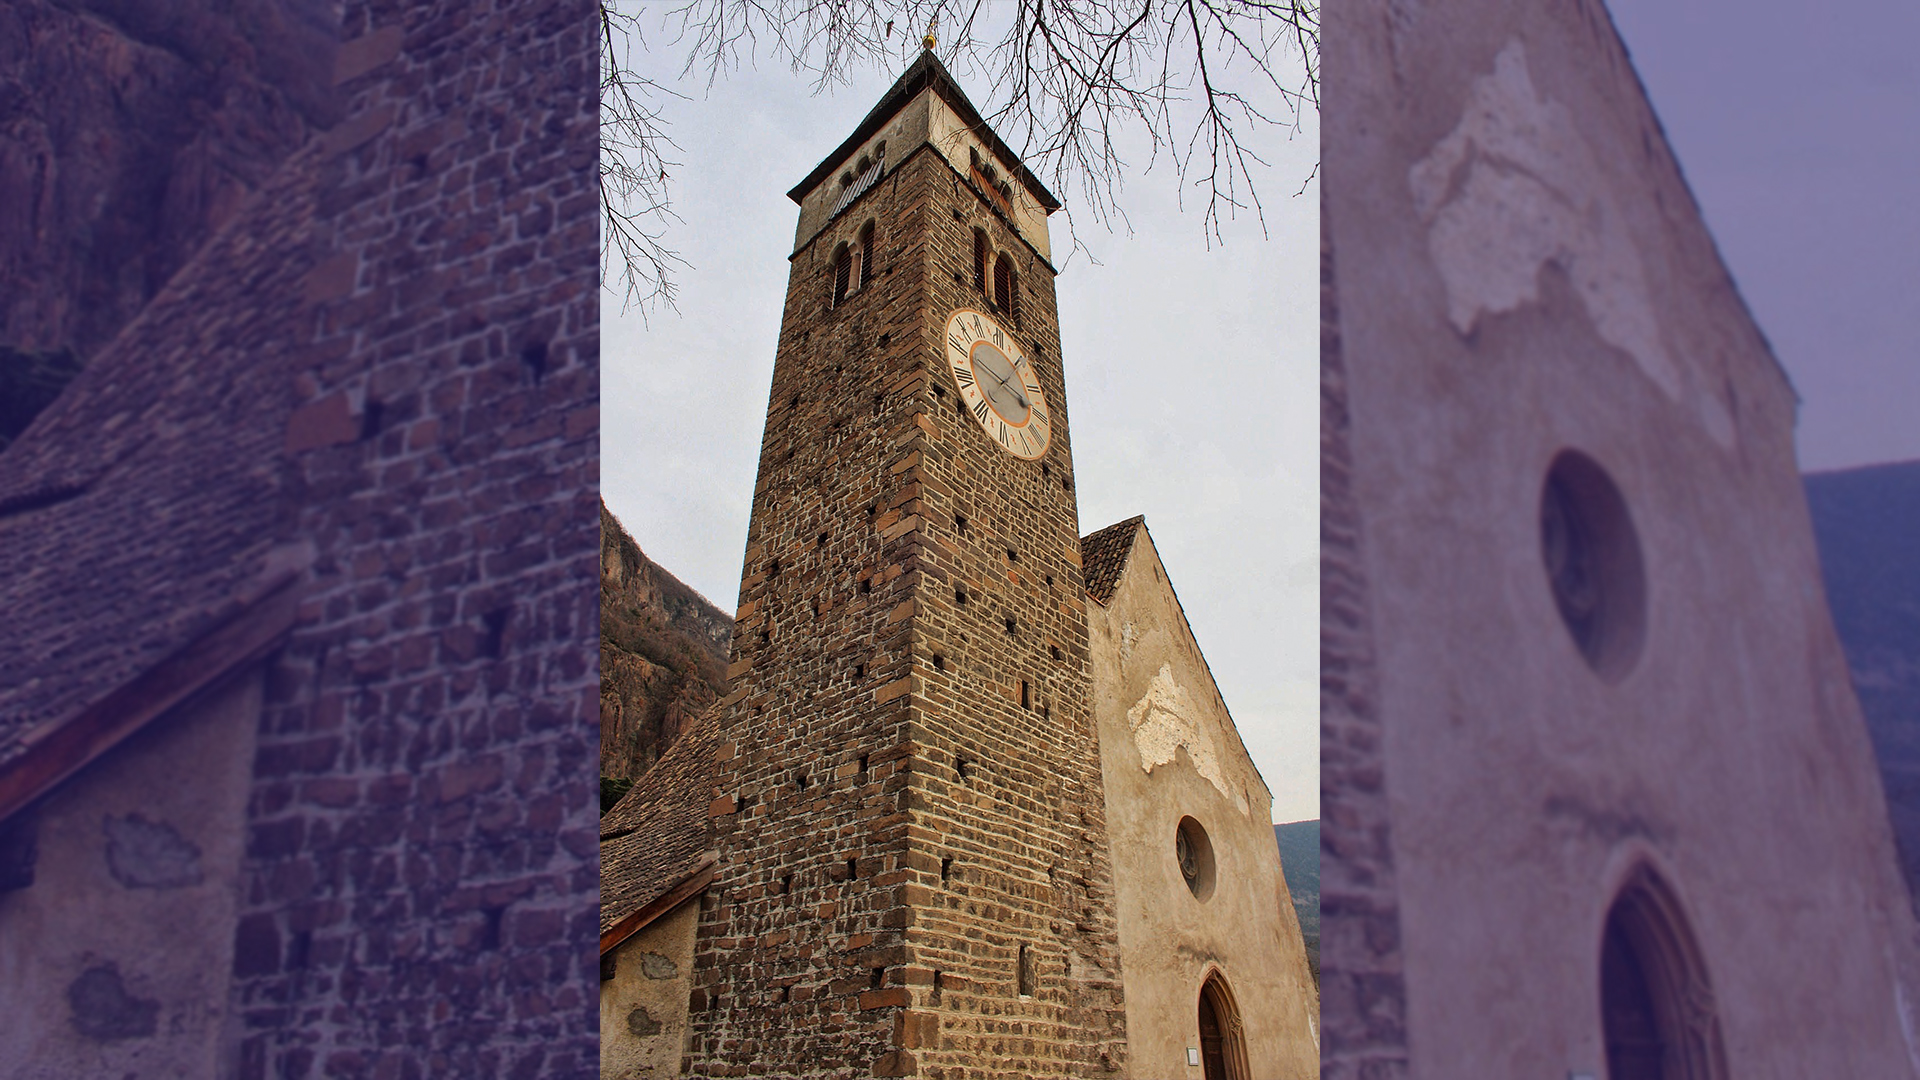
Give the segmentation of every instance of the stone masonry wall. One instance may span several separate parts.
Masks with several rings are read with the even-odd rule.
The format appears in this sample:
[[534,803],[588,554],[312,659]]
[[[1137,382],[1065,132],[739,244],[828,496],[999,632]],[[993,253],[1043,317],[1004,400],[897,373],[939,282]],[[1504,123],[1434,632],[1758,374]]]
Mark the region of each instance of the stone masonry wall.
[[[910,513],[928,551],[923,585],[915,599],[915,801],[917,898],[912,980],[929,984],[913,1001],[936,1017],[942,1037],[921,1053],[926,1075],[959,1078],[1114,1075],[1127,1065],[1117,919],[1091,685],[1091,662],[1053,268],[1029,249],[997,208],[944,165],[930,172],[924,207],[928,291],[922,355],[939,358],[919,396],[921,432],[899,447],[893,469],[919,489]],[[963,412],[944,343],[948,315],[957,308],[990,309],[972,279],[973,228],[985,228],[992,248],[1018,265],[1020,321],[1000,311],[993,315],[1026,349],[1054,420],[1051,446],[1039,462],[1009,455]],[[1018,996],[1016,965],[1025,946],[1037,981],[1031,1000]]]
[[[1106,1074],[1101,1059],[1120,1066],[1124,1023],[1096,753],[1087,699],[1088,659],[1051,275],[935,153],[903,152],[890,174],[794,257],[746,555],[714,806],[722,868],[702,911],[693,994],[693,1075],[1021,1077]],[[961,414],[950,378],[936,395],[927,362],[942,355],[946,316],[955,306],[985,306],[970,277],[974,223],[1022,261],[1023,326],[1057,420],[1046,464],[1010,458]],[[871,284],[831,307],[831,251],[870,220],[877,226]],[[1026,944],[1039,981],[1031,999],[1017,995],[1016,964]],[[1020,708],[1016,684],[1029,681],[1031,710]]]
[[346,6],[338,68],[343,118],[320,149],[317,237],[326,250],[305,284],[313,315],[286,439],[291,471],[287,530],[311,555],[299,625],[270,677],[255,774],[235,958],[236,1066],[239,1077],[590,1076],[594,1068],[596,641],[597,268],[594,8],[581,0],[353,2]]
[[1322,953],[1322,1075],[1330,1080],[1385,1080],[1407,1076],[1404,987],[1378,704],[1366,579],[1360,548],[1360,519],[1351,484],[1350,420],[1332,247],[1322,217],[1321,480]]
[[[895,172],[794,259],[771,398],[735,627],[731,691],[724,704],[717,828],[722,874],[708,894],[700,928],[693,999],[695,1075],[733,1075],[736,1068],[802,1069],[801,1075],[865,1074],[892,1051],[893,1011],[879,1005],[888,975],[904,968],[904,917],[897,892],[906,857],[906,705],[875,693],[909,671],[910,579],[919,554],[913,536],[877,525],[901,487],[886,471],[888,447],[911,421],[897,358],[911,350],[921,272],[896,224],[903,170]],[[878,219],[871,283],[830,312],[830,252],[870,217]]]

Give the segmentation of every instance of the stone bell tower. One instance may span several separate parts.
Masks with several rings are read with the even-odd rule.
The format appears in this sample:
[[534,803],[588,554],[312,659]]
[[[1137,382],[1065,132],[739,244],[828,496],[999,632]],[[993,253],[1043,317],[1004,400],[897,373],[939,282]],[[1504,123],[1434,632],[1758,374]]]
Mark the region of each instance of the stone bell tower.
[[847,139],[789,194],[801,207],[749,532],[711,806],[720,867],[700,914],[690,1015],[692,1075],[1057,1077],[1110,1075],[1125,1068],[1125,1026],[1067,418],[1046,218],[1059,204],[989,128],[929,49],[907,70]]

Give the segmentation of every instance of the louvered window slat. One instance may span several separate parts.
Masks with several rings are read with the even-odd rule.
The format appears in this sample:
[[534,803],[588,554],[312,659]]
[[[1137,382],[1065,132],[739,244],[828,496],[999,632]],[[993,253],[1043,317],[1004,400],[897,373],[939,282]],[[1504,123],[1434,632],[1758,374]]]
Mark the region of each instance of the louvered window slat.
[[829,214],[829,221],[836,217],[877,182],[883,170],[884,158],[876,161],[850,185],[842,193]]

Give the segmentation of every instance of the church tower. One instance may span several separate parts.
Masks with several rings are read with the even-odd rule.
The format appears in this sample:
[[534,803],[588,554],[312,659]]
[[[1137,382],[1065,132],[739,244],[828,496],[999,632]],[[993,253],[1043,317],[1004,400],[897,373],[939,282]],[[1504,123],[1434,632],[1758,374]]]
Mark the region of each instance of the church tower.
[[690,1014],[691,1075],[1056,1077],[1113,1075],[1125,1068],[1125,1019],[1091,675],[1070,439],[1046,218],[1059,204],[988,127],[929,49],[896,83],[848,139],[789,194],[801,208],[743,569],[728,693],[721,713],[712,815],[719,868],[700,910]]

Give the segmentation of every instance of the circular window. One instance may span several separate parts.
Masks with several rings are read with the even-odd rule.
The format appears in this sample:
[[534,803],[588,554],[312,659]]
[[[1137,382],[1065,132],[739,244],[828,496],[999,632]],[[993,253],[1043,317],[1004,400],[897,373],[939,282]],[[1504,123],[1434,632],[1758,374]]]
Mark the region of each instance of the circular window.
[[1215,861],[1210,842],[1204,830],[1196,820],[1190,817],[1183,817],[1176,830],[1175,849],[1176,861],[1183,879],[1190,890],[1198,899],[1206,900],[1214,889]]
[[1563,451],[1554,459],[1543,486],[1539,515],[1540,540],[1547,582],[1557,610],[1581,656],[1602,678],[1615,682],[1630,670],[1641,652],[1645,620],[1645,576],[1639,544],[1627,507],[1616,485],[1594,460],[1574,451]]

